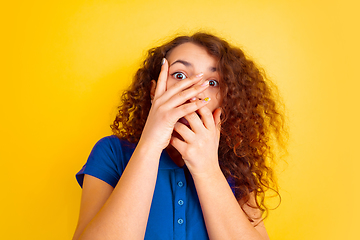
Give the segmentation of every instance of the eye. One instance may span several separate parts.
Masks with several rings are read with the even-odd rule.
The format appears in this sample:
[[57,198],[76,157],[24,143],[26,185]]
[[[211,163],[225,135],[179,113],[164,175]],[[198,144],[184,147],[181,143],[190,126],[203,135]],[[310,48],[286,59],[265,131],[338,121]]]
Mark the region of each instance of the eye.
[[218,81],[214,80],[209,80],[209,84],[211,87],[215,87],[219,86],[219,85]]
[[173,73],[172,75],[175,79],[182,80],[186,78],[186,75],[184,73],[178,72]]

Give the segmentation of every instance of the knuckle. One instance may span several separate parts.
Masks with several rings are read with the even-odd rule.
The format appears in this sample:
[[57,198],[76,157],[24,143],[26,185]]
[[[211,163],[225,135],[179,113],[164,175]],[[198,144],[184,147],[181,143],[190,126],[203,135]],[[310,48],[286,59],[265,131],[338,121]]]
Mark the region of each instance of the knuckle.
[[179,97],[183,97],[187,94],[183,91],[182,91],[178,93],[178,94]]
[[170,111],[166,111],[164,108],[164,107],[161,106],[158,113],[165,122],[170,122],[173,118],[173,113],[172,115]]
[[196,119],[197,114],[196,113],[192,113],[188,115],[189,119],[193,120]]
[[166,121],[170,121],[172,118],[172,114],[168,112],[165,112],[163,116]]
[[180,131],[185,130],[187,130],[184,128],[188,128],[183,124],[177,124],[177,128],[176,129]]
[[198,91],[202,89],[203,88],[199,85],[195,85],[194,88],[197,92]]
[[210,116],[212,117],[212,113],[209,111],[204,111],[203,115],[207,117],[211,117]]
[[158,105],[158,111],[161,113],[166,112],[165,109],[164,105],[160,105],[159,107]]
[[193,148],[189,147],[190,148],[187,148],[185,152],[185,156],[194,156],[195,153]]
[[204,105],[204,102],[202,101],[196,101],[195,104],[199,107],[200,107]]
[[190,103],[190,104],[183,105],[181,109],[183,113],[187,113],[193,111],[194,107],[194,104]]

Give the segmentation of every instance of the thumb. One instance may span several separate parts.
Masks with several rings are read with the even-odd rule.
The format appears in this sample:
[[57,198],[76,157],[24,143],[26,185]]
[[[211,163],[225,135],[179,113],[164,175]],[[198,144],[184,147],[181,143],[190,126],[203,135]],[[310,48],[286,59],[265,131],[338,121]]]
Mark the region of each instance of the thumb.
[[168,62],[164,57],[163,59],[161,69],[158,79],[157,84],[155,91],[155,96],[159,97],[160,96],[166,91],[166,84],[168,75],[169,65],[168,67]]

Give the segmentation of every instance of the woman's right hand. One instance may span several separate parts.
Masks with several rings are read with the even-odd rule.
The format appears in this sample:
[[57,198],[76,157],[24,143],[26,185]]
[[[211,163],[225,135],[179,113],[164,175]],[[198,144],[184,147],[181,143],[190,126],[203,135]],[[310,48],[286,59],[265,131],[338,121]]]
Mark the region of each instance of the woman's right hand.
[[166,148],[169,144],[175,123],[181,118],[193,112],[206,105],[209,101],[198,99],[194,101],[187,101],[193,98],[206,89],[209,85],[207,81],[203,83],[201,82],[203,74],[201,74],[179,81],[168,89],[167,88],[168,71],[169,67],[166,58],[161,68],[161,71],[159,75],[151,108],[142,134],[139,143],[146,143],[146,146],[156,148],[160,151]]

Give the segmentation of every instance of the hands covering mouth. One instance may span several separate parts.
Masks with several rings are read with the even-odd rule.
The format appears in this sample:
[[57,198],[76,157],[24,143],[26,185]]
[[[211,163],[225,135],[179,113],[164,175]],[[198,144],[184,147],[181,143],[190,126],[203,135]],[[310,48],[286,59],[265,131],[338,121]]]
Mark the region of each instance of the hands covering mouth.
[[[177,121],[185,125],[191,129],[189,122],[187,121],[185,117],[183,117],[181,118]],[[201,120],[201,117],[197,111],[196,113],[199,117]]]

